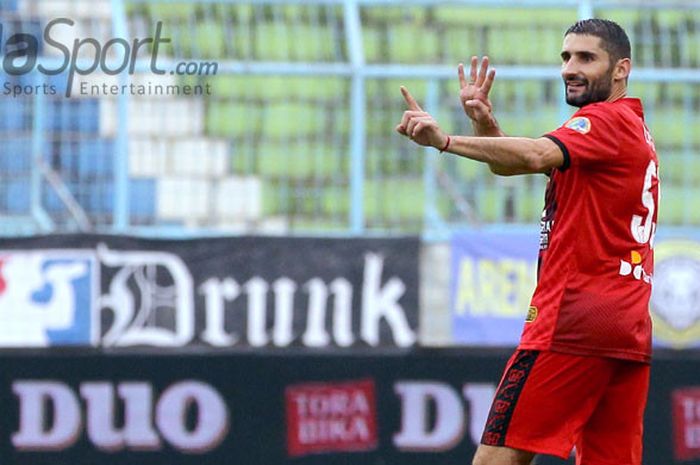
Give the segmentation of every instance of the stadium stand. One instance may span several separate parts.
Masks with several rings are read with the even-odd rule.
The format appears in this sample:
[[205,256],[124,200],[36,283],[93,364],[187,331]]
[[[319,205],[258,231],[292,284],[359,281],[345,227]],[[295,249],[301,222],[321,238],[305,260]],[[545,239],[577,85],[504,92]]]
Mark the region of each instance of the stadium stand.
[[[216,61],[220,67],[217,76],[156,76],[141,67],[131,82],[164,85],[211,85],[211,96],[129,96],[125,124],[121,126],[117,97],[80,96],[64,99],[65,76],[24,75],[19,79],[4,75],[7,81],[27,85],[40,81],[57,86],[57,95],[45,96],[38,115],[35,96],[0,99],[0,137],[7,152],[0,157],[0,212],[6,219],[2,230],[12,231],[12,221],[31,218],[38,203],[58,230],[75,228],[75,216],[42,173],[39,192],[33,182],[36,155],[64,186],[97,229],[109,229],[116,219],[115,188],[127,182],[130,226],[162,226],[252,232],[348,231],[354,211],[353,190],[358,181],[352,141],[359,126],[353,112],[353,43],[349,36],[347,11],[338,3],[176,2],[125,2],[126,17],[116,17],[109,7],[95,8],[88,2],[42,2],[42,8],[27,0],[2,1],[0,15],[13,25],[4,30],[39,31],[56,11],[71,12],[77,29],[64,35],[110,37],[121,20],[131,37],[151,35],[158,20],[173,44],[163,48],[161,60]],[[513,9],[489,7],[488,3],[408,5],[354,4],[362,26],[359,44],[365,64],[363,112],[362,172],[362,229],[404,232],[425,231],[426,208],[437,212],[447,226],[472,222],[533,223],[538,219],[545,181],[541,176],[504,180],[491,177],[483,166],[443,158],[429,168],[426,158],[393,134],[393,127],[403,108],[396,88],[403,83],[431,108],[448,131],[470,132],[458,104],[454,66],[473,54],[488,53],[497,68],[502,67],[492,98],[505,132],[533,137],[557,126],[566,117],[557,70],[562,31],[577,18],[576,8],[541,6],[535,0]],[[661,157],[664,182],[662,220],[674,224],[697,224],[700,219],[688,201],[695,194],[697,157],[700,150],[700,85],[696,79],[666,81],[664,73],[697,68],[700,63],[700,8],[633,8],[623,2],[616,6],[595,12],[618,21],[629,30],[635,52],[636,72],[646,75],[644,80],[632,80],[631,92],[644,98]],[[117,176],[120,137],[126,137],[127,181]],[[292,68],[297,64],[338,66],[321,74]],[[95,74],[81,78],[87,85],[119,82],[114,78]],[[396,75],[389,66],[406,64],[406,74]],[[417,67],[427,71],[426,77],[409,75]],[[515,67],[536,73],[518,78]],[[267,71],[253,71],[252,65],[268,63]],[[427,183],[433,184],[436,195],[428,195]]]

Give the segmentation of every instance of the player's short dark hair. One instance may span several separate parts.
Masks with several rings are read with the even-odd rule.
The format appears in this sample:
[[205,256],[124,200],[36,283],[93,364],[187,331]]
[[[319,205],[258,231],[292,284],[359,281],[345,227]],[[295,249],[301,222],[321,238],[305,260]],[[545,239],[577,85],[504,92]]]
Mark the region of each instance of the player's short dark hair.
[[575,34],[592,35],[600,38],[602,48],[609,54],[611,62],[615,63],[618,59],[631,58],[631,47],[629,39],[623,28],[611,20],[597,19],[587,19],[578,21],[566,31],[565,36],[571,33]]

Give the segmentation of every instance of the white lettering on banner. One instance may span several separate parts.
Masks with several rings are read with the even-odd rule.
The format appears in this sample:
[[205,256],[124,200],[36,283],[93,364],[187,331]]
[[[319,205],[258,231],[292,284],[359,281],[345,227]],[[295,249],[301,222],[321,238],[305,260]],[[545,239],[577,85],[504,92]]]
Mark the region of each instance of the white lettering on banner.
[[684,442],[685,448],[694,449],[700,448],[700,421],[700,401],[696,398],[686,398],[682,400],[683,415],[686,421],[684,431],[683,429]]
[[275,297],[275,324],[273,332],[273,342],[275,346],[283,347],[289,345],[293,339],[293,328],[294,294],[296,290],[296,284],[289,278],[284,277],[277,280],[273,283],[273,290]]
[[383,266],[383,258],[375,254],[366,254],[365,259],[365,264],[362,303],[362,323],[361,334],[364,341],[373,346],[379,345],[379,323],[384,318],[393,331],[394,340],[398,346],[405,347],[413,345],[416,341],[416,335],[409,326],[403,309],[398,302],[406,290],[404,283],[396,277],[392,277],[382,286],[381,281]]
[[[305,346],[314,347],[321,347],[330,344],[330,337],[328,333],[325,329],[326,310],[328,299],[328,290],[324,282],[319,278],[314,278],[306,284],[305,289],[309,294],[309,298],[307,322],[307,327],[302,339]],[[339,323],[334,318],[334,327]]]
[[[401,429],[393,438],[394,445],[399,449],[405,451],[443,451],[453,448],[464,438],[465,422],[469,421],[469,430],[472,442],[478,445],[496,388],[494,384],[469,383],[464,385],[462,393],[469,405],[470,418],[466,418],[465,409],[458,391],[446,383],[431,381],[408,381],[396,383],[394,389],[401,399]],[[431,405],[434,409],[434,423],[429,422]]]
[[301,444],[311,444],[333,442],[362,442],[370,440],[370,432],[365,418],[358,415],[358,417],[334,419],[326,419],[320,420],[308,419],[300,421],[299,428],[299,440]]
[[160,439],[152,424],[151,420],[153,411],[151,386],[145,383],[121,383],[118,387],[119,396],[124,402],[124,427],[119,430],[114,426],[115,408],[114,387],[112,383],[103,382],[99,383],[84,383],[80,389],[81,396],[86,400],[86,420],[88,437],[97,448],[108,451],[119,451],[128,445],[131,449],[140,450],[157,450],[161,444]]
[[356,380],[336,383],[322,382],[288,386],[285,391],[285,400],[287,427],[287,449],[291,457],[297,457],[311,453],[371,450],[376,448],[378,440],[374,380]]
[[[243,295],[247,298],[247,339],[250,346],[259,347],[272,343],[276,346],[285,347],[293,342],[294,302],[299,286],[287,276],[273,281],[271,287],[262,277],[256,276],[241,285],[231,278],[209,278],[198,289],[205,299],[205,327],[201,333],[202,340],[215,346],[230,346],[238,341],[239,335],[225,331],[226,304],[231,303]],[[365,259],[361,322],[361,338],[370,345],[378,346],[380,338],[380,321],[385,320],[392,331],[396,344],[403,347],[413,345],[416,340],[416,335],[409,325],[404,310],[398,302],[406,290],[404,283],[397,277],[392,277],[382,286],[383,257],[369,253]],[[353,285],[345,278],[336,278],[327,285],[321,278],[313,278],[300,287],[308,296],[306,326],[302,335],[302,341],[306,347],[324,347],[331,343],[331,336],[326,328],[326,320],[329,297],[333,299],[332,314],[332,341],[339,346],[346,347],[355,343],[352,325],[352,311]],[[270,337],[267,328],[267,310],[270,287],[274,301],[273,324]]]
[[[351,346],[358,339],[353,330],[353,284],[345,278],[338,277],[328,283],[316,276],[304,283],[297,283],[285,275],[269,283],[260,276],[254,276],[242,284],[231,278],[209,278],[199,285],[197,290],[204,300],[204,326],[198,334],[202,341],[217,347],[234,346],[243,338],[253,347],[273,346],[288,347],[298,335],[306,347],[323,347],[332,343],[341,347]],[[97,300],[100,313],[110,312],[109,327],[102,330],[102,346],[145,345],[167,347],[185,346],[195,339],[195,313],[193,279],[185,264],[177,255],[161,252],[111,250],[101,243],[97,248],[97,256],[104,266],[116,269],[109,283],[108,293]],[[386,323],[397,346],[404,347],[415,344],[417,337],[400,302],[407,289],[402,280],[394,276],[382,281],[384,257],[370,253],[365,255],[359,331],[361,340],[372,346],[379,345],[382,323]],[[231,303],[246,298],[245,328],[239,328],[238,333],[228,326]],[[305,328],[295,335],[295,313],[301,310],[294,306],[299,292],[307,295]],[[270,298],[272,302],[272,315],[267,315]],[[330,329],[327,322],[327,312],[331,312]],[[165,327],[157,325],[159,320],[168,322]]]
[[[307,283],[305,287],[309,294],[309,302],[306,331],[304,333],[302,340],[306,347],[320,347],[327,346],[330,342],[330,336],[325,328],[327,303],[329,292],[324,282],[319,278],[314,278]],[[342,347],[350,346],[354,341],[352,330],[352,297],[353,291],[352,284],[344,278],[337,278],[331,282],[329,287],[333,298],[333,315],[332,324],[333,338],[336,344]]]
[[[143,251],[116,251],[108,249],[106,245],[100,243],[97,248],[98,259],[106,266],[120,268],[110,283],[108,294],[101,297],[98,308],[102,311],[110,309],[114,316],[114,321],[102,339],[102,345],[109,346],[153,345],[158,346],[183,346],[190,342],[194,335],[194,308],[193,281],[188,269],[179,257],[171,253]],[[168,307],[174,312],[175,326],[173,330],[165,328],[146,325],[159,307]],[[168,274],[174,284],[166,287],[158,285],[155,275],[159,272]],[[130,279],[138,287],[139,295],[135,296],[129,286]],[[137,300],[139,304],[138,310],[136,306]]]
[[353,289],[351,284],[347,279],[337,278],[331,282],[330,287],[331,291],[334,296],[334,300],[333,319],[334,323],[333,328],[333,336],[335,341],[339,346],[344,347],[352,345],[354,341],[352,329],[352,305]]
[[343,391],[330,394],[303,394],[299,395],[294,398],[298,413],[300,417],[307,417],[311,416],[315,417],[341,415],[370,414],[368,402],[363,392],[359,391],[349,392]]
[[[15,447],[20,450],[50,451],[61,450],[70,446],[77,440],[80,433],[81,423],[80,405],[76,396],[68,386],[56,381],[23,381],[13,383],[13,391],[20,399],[19,418],[19,431],[12,435],[12,442]],[[53,411],[53,423],[45,428],[48,417],[46,407],[49,401]]]
[[249,343],[255,347],[265,346],[268,342],[268,337],[266,331],[266,318],[267,294],[269,287],[265,280],[259,277],[255,277],[246,283],[243,287],[248,295],[248,304],[247,335]]
[[236,335],[231,334],[227,334],[224,328],[225,320],[225,303],[235,300],[240,294],[240,287],[236,281],[231,278],[226,278],[222,280],[215,278],[210,278],[203,283],[199,288],[200,293],[205,296],[205,329],[201,334],[202,340],[214,346],[230,346],[235,344],[238,339]]
[[700,448],[700,426],[690,426],[685,429],[684,434],[685,447],[689,448],[694,449]]
[[[154,415],[152,386],[148,383],[128,382],[117,384],[117,393],[124,406],[124,419],[122,428],[116,428],[114,384],[106,382],[82,382],[79,391],[85,402],[85,420],[88,440],[98,449],[110,452],[126,449],[135,450],[156,450],[162,447],[161,436],[173,447],[187,453],[202,453],[217,447],[228,432],[229,420],[228,409],[221,395],[210,385],[198,381],[188,380],[171,385],[157,400]],[[12,443],[19,451],[55,451],[69,448],[79,439],[82,422],[81,406],[77,396],[71,387],[61,382],[49,381],[22,380],[13,383],[13,392],[18,396],[20,417],[19,430],[12,435]],[[187,413],[195,405],[198,413],[194,427],[189,428],[186,423]],[[54,421],[46,428],[49,417]]]
[[[227,433],[229,424],[228,413],[225,402],[219,393],[206,383],[193,381],[179,383],[168,388],[162,395],[156,408],[156,423],[164,438],[172,445],[183,452],[194,453],[203,453],[216,447],[223,439]],[[185,423],[186,412],[191,405],[197,405],[198,416],[195,427],[190,431]]]

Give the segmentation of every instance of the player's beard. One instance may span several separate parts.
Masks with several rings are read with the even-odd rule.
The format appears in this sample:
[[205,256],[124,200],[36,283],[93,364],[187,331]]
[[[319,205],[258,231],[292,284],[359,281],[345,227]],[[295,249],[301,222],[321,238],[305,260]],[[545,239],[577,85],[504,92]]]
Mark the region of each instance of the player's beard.
[[589,104],[598,102],[605,101],[610,97],[612,90],[612,76],[613,70],[611,66],[603,75],[596,79],[591,81],[583,77],[577,77],[564,80],[566,89],[568,83],[573,81],[585,85],[584,91],[576,95],[570,95],[566,90],[566,100],[567,104],[577,107],[582,107]]

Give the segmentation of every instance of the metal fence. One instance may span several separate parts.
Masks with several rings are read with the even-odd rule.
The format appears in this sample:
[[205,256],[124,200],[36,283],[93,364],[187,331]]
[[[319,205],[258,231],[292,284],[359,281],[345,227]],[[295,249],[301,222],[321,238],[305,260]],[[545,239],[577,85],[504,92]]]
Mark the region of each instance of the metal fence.
[[[539,219],[545,180],[542,176],[495,178],[484,166],[415,148],[392,131],[404,108],[397,86],[407,85],[449,132],[470,133],[469,123],[459,107],[456,65],[475,54],[488,54],[499,73],[492,93],[496,114],[507,134],[537,136],[558,126],[572,111],[563,101],[558,59],[563,31],[579,17],[609,17],[625,27],[634,47],[631,93],[643,98],[660,155],[664,187],[659,215],[665,224],[699,226],[700,210],[694,208],[700,161],[700,6],[697,2],[585,1],[385,0],[150,1],[132,0],[2,0],[3,59],[15,49],[7,40],[20,31],[41,38],[47,24],[56,18],[69,17],[75,25],[56,25],[54,39],[66,44],[94,37],[102,47],[112,38],[141,39],[154,36],[161,21],[161,36],[171,41],[160,45],[156,64],[165,74],[152,72],[153,42],[137,49],[133,76],[124,71],[112,76],[96,71],[77,75],[70,85],[67,73],[0,75],[0,233],[15,234],[56,231],[91,231],[184,234],[210,232],[356,234],[383,232],[438,234],[466,224],[533,224]],[[55,70],[64,58],[61,49],[39,40],[39,62]],[[125,47],[113,43],[103,62],[108,69],[118,68]],[[78,55],[77,65],[89,70],[95,50],[86,44]],[[16,85],[24,88],[20,95],[7,94]]]

